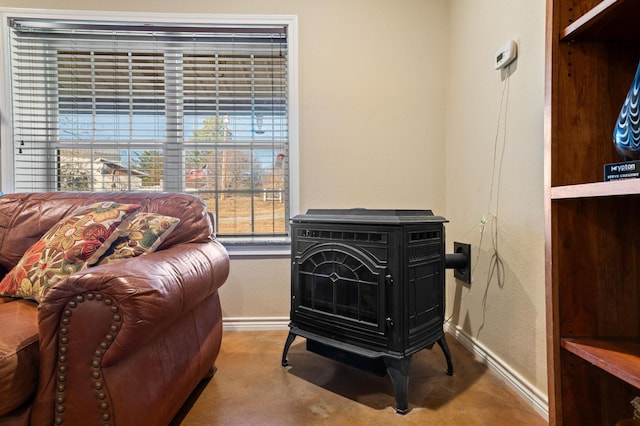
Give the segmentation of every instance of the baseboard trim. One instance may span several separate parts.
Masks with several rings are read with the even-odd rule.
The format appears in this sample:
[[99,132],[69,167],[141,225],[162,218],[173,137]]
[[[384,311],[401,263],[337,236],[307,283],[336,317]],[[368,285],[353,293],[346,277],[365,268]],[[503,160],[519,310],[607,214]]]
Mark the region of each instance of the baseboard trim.
[[470,351],[492,371],[510,387],[534,409],[541,417],[548,420],[548,399],[542,392],[530,383],[501,359],[458,326],[447,322],[445,325],[445,330]]
[[283,330],[288,330],[289,317],[234,317],[230,318],[223,318],[223,329],[230,331],[260,331]]
[[[475,339],[459,327],[446,321],[445,330],[473,354],[522,398],[544,419],[548,419],[548,401],[546,396],[501,359]],[[232,317],[223,319],[223,329],[229,331],[261,331],[288,330],[289,317]]]

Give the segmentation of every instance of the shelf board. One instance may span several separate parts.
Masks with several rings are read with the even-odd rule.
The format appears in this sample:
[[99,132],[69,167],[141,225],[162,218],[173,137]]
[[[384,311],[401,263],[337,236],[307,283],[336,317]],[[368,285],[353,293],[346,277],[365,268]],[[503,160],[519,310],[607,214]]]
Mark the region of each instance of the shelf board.
[[561,340],[561,344],[563,348],[618,378],[640,389],[640,341],[633,340],[566,338]]
[[640,26],[637,21],[640,10],[640,3],[636,0],[604,0],[565,28],[560,35],[562,41],[597,40],[636,40],[640,39]]
[[640,195],[640,179],[626,179],[604,182],[600,182],[572,185],[551,187],[551,199],[557,200],[562,199],[602,197],[626,195]]

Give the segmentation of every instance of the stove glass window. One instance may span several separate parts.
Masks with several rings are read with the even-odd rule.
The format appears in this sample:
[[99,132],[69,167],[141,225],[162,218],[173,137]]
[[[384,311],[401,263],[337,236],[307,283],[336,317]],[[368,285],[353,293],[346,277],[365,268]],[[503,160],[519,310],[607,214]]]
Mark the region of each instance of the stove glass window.
[[378,320],[379,299],[378,295],[380,275],[370,269],[363,261],[348,253],[333,248],[318,252],[310,257],[300,265],[300,291],[302,298],[301,305],[311,309],[360,321],[377,324]]

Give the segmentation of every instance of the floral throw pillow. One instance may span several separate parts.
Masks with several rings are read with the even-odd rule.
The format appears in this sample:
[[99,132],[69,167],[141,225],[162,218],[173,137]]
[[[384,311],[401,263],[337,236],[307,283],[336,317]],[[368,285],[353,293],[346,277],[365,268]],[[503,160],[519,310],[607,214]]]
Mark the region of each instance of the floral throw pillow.
[[179,223],[180,219],[155,213],[139,212],[134,214],[126,230],[115,241],[99,261],[98,264],[103,264],[110,263],[117,260],[139,256],[155,251]]
[[0,295],[30,299],[40,302],[49,288],[72,273],[82,270],[99,259],[112,243],[128,225],[127,218],[141,206],[134,204],[121,204],[114,202],[99,202],[78,209],[60,221],[42,236],[40,240],[28,249],[15,267],[0,281]]

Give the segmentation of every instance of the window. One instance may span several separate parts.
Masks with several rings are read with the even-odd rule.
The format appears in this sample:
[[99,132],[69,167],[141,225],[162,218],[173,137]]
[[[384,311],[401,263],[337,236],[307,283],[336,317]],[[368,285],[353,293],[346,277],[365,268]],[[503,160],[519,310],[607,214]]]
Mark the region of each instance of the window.
[[292,203],[291,177],[292,161],[292,120],[290,23],[209,24],[119,21],[93,21],[85,19],[50,19],[12,16],[6,21],[10,28],[10,48],[11,126],[13,185],[14,191],[174,191],[195,193],[204,199],[210,211],[216,213],[218,237],[240,241],[281,241],[286,238]]

